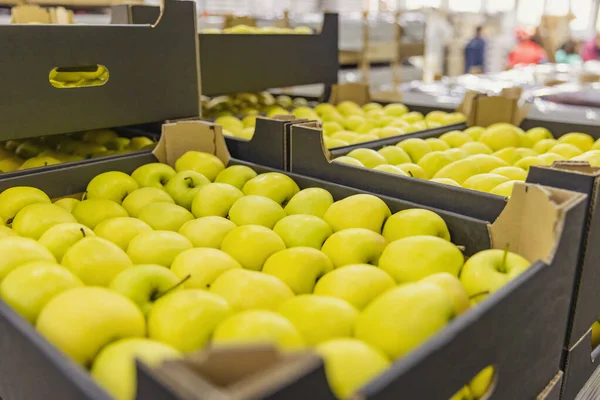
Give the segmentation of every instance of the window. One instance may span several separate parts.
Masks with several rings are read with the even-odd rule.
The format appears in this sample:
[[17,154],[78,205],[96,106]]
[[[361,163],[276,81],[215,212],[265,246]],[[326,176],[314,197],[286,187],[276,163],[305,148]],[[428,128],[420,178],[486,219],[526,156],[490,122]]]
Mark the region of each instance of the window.
[[449,0],[448,6],[450,10],[457,12],[472,12],[477,13],[482,10],[482,0],[471,0],[467,1],[463,0]]

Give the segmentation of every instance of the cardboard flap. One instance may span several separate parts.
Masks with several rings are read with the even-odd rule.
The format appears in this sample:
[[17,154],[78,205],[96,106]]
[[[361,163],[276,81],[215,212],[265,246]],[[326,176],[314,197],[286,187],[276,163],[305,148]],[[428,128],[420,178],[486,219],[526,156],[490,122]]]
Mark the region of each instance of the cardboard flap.
[[11,8],[11,24],[27,24],[32,23],[47,24],[51,24],[50,14],[47,10],[43,8],[36,5],[19,5]]
[[560,161],[556,161],[550,166],[537,166],[535,167],[547,168],[564,171],[587,174],[588,175],[600,175],[600,167],[594,167],[590,166],[589,162],[585,161],[562,160]]
[[161,162],[173,166],[176,160],[186,152],[191,150],[205,152],[215,155],[222,160],[226,166],[231,158],[226,145],[221,126],[204,121],[196,120],[182,120],[180,121],[170,122],[163,124],[161,137],[152,153]]
[[322,361],[319,356],[311,352],[282,353],[271,346],[232,346],[223,348],[213,348],[187,356],[184,360],[168,361],[153,370],[154,374],[169,385],[178,395],[187,400],[238,400],[264,398],[264,396],[286,386],[304,375],[322,367]]
[[333,85],[329,102],[333,104],[338,104],[343,101],[353,101],[359,105],[363,105],[370,102],[371,100],[370,90],[368,85],[361,83],[347,83],[341,84]]
[[548,264],[552,261],[563,228],[565,211],[586,195],[582,194],[538,185],[519,183],[515,183],[511,197],[503,211],[491,226],[492,247],[498,249],[504,249],[507,245],[510,251],[521,255],[531,262],[541,260]]
[[529,110],[529,105],[520,103],[520,97],[522,92],[522,88],[504,88],[500,95],[494,96],[473,92],[466,93],[461,104],[456,110],[467,115],[467,122],[469,126],[482,126],[486,127],[495,123],[507,122],[518,126],[524,119],[527,115]]

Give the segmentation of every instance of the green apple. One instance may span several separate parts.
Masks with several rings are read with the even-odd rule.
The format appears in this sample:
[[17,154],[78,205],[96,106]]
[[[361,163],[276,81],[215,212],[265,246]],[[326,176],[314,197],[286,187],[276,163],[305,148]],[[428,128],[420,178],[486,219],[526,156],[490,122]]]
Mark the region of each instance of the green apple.
[[427,175],[423,168],[420,166],[416,164],[410,163],[403,163],[405,164],[400,164],[396,165],[396,167],[405,172],[408,176],[419,179],[427,179]]
[[427,178],[431,178],[441,169],[447,165],[454,162],[453,158],[447,154],[441,151],[432,151],[421,158],[418,163],[419,167],[424,171]]
[[160,202],[165,202],[174,204],[173,198],[164,190],[153,187],[143,187],[132,192],[124,199],[121,205],[127,212],[129,216],[137,218],[142,208],[151,203]]
[[429,275],[440,272],[448,272],[457,277],[464,263],[464,257],[461,251],[452,243],[447,240],[433,236],[426,236],[422,235],[403,238],[390,243],[385,249],[381,255],[378,265],[381,269],[387,272],[399,283],[411,282],[419,280]]
[[244,193],[235,187],[225,183],[210,183],[210,184],[203,186],[193,199],[191,211],[193,215],[197,218],[208,216],[215,216],[226,217],[231,207],[236,201],[244,196]]
[[226,168],[218,174],[215,180],[216,183],[226,183],[234,186],[240,190],[242,190],[246,182],[253,178],[257,176],[257,174],[254,170],[249,167],[241,165],[234,165]]
[[139,219],[130,217],[117,217],[105,220],[98,224],[93,231],[97,236],[110,241],[120,247],[123,251],[127,251],[128,246],[132,239],[141,233],[144,232],[152,231],[152,228],[145,222]]
[[464,287],[462,285],[460,281],[456,276],[446,272],[431,274],[420,281],[421,282],[429,282],[437,285],[447,293],[452,299],[454,306],[454,315],[459,315],[466,311],[470,306],[469,298]]
[[424,235],[435,236],[450,241],[450,234],[444,220],[437,214],[431,211],[423,209],[408,209],[393,214],[385,223],[382,234],[387,241],[390,242],[407,237]]
[[180,291],[174,292],[162,297],[155,302],[148,316],[148,338],[168,344],[183,352],[189,352],[202,349],[207,345],[216,327],[232,313],[232,309],[225,299],[217,295],[204,290],[192,289],[187,289]]
[[110,344],[101,350],[95,359],[90,372],[94,380],[114,398],[120,400],[134,400],[136,396],[137,384],[136,359],[151,367],[157,367],[166,360],[180,359],[182,355],[179,351],[169,345],[152,340],[151,339],[122,339]]
[[401,148],[397,146],[387,146],[378,150],[378,153],[383,156],[386,160],[388,164],[396,165],[406,163],[411,163],[412,161],[409,155]]
[[220,274],[210,286],[210,292],[220,296],[225,299],[235,312],[252,309],[277,310],[283,301],[293,297],[294,293],[282,280],[272,275],[256,271],[239,268],[232,268]]
[[481,172],[476,162],[469,159],[462,159],[451,163],[440,169],[434,176],[434,178],[446,178],[451,179],[461,185],[465,181],[472,176],[480,173]]
[[68,270],[53,262],[47,261],[34,261],[23,265],[12,270],[0,284],[0,297],[12,308],[30,323],[35,324],[39,314],[46,304],[54,297],[64,291],[77,287],[83,286],[82,282]]
[[395,145],[401,148],[409,155],[413,162],[418,162],[423,156],[432,151],[432,149],[429,143],[422,139],[416,138],[411,138],[400,142]]
[[478,126],[472,126],[463,131],[465,133],[469,135],[474,141],[478,141],[481,136],[485,130],[485,128]]
[[444,141],[438,138],[428,138],[424,140],[430,145],[432,151],[445,151],[450,149],[451,147]]
[[89,183],[86,189],[86,198],[88,199],[101,198],[111,200],[119,204],[133,191],[139,188],[138,184],[134,178],[122,172],[116,171],[108,171],[100,174],[94,177]]
[[543,165],[545,164],[543,160],[538,158],[538,156],[526,156],[515,163],[514,166],[522,169],[528,172],[530,167],[532,166],[539,165]]
[[203,175],[194,171],[183,171],[177,173],[174,177],[173,176],[165,186],[165,190],[172,198],[176,204],[190,210],[194,198],[202,186],[209,184],[211,182]]
[[282,239],[272,230],[262,226],[256,225],[244,225],[233,229],[226,235],[222,242],[221,249],[235,259],[245,268],[252,270],[259,271],[270,256],[278,251],[285,249],[285,245]]
[[501,167],[510,166],[505,161],[497,157],[491,155],[481,154],[472,155],[467,157],[466,159],[471,160],[475,162],[479,168],[480,173],[487,173],[494,169]]
[[541,154],[545,153],[559,143],[557,140],[553,139],[542,139],[533,146],[533,150],[538,153]]
[[194,247],[205,247],[219,249],[221,248],[221,244],[225,236],[236,227],[236,224],[225,218],[217,216],[208,216],[189,221],[182,225],[179,231],[179,233],[189,239]]
[[131,240],[127,249],[127,254],[134,264],[156,264],[169,268],[173,261],[178,254],[193,247],[192,243],[184,236],[178,233],[169,231],[150,231],[141,233],[136,236]]
[[68,290],[54,297],[42,310],[37,320],[36,328],[39,333],[64,353],[81,366],[89,366],[94,358],[103,347],[111,342],[121,338],[134,337],[144,337],[146,333],[146,324],[143,314],[133,302],[125,297],[109,289],[98,287],[82,287]]
[[583,133],[574,132],[572,133],[568,133],[558,138],[558,143],[564,143],[571,144],[579,148],[583,152],[591,150],[594,144],[594,140],[591,135]]
[[381,350],[392,360],[400,358],[418,346],[446,326],[454,315],[454,304],[450,295],[437,285],[429,282],[417,282],[403,285],[386,292],[374,300],[360,313],[355,326],[355,337]]
[[177,172],[186,171],[194,171],[200,173],[213,182],[219,173],[225,169],[225,166],[221,160],[214,155],[208,153],[196,151],[189,151],[179,157],[175,163],[175,168]]
[[350,228],[364,228],[379,233],[386,219],[391,215],[391,211],[385,202],[376,196],[368,194],[356,194],[334,202],[328,209],[323,218],[332,228],[334,232]]
[[194,248],[182,252],[175,258],[171,266],[171,270],[178,278],[183,279],[190,276],[184,283],[184,287],[188,289],[201,289],[208,290],[216,279],[225,271],[235,268],[243,268],[238,262],[226,253],[220,250],[211,248]]
[[351,337],[354,324],[358,316],[358,311],[350,303],[338,298],[327,296],[308,294],[304,294],[295,297],[284,302],[279,309],[278,312],[292,322],[301,335],[308,346],[314,346],[331,339],[347,337]]
[[341,156],[332,160],[332,162],[347,164],[359,167],[366,167],[363,163],[356,159],[351,157],[345,156]]
[[350,157],[354,158],[360,161],[365,167],[369,168],[373,168],[379,165],[388,163],[387,159],[382,155],[373,149],[361,148],[353,150],[346,155]]
[[541,140],[550,139],[554,139],[553,135],[552,134],[548,129],[541,127],[536,127],[528,130],[525,134],[532,142],[534,145],[541,141]]
[[382,253],[386,247],[387,241],[380,234],[364,228],[348,228],[334,233],[325,242],[321,250],[329,257],[335,269],[346,265],[355,264],[377,264]]
[[332,233],[331,227],[322,219],[313,215],[303,214],[297,214],[284,217],[275,224],[273,231],[282,238],[287,248],[296,247],[311,247],[319,250],[325,241]]
[[18,186],[6,189],[0,193],[0,216],[5,224],[10,224],[12,220],[21,209],[29,205],[39,203],[51,203],[49,197],[42,191],[36,188],[30,187],[24,187]]
[[493,249],[478,252],[468,259],[460,273],[460,280],[472,301],[477,302],[481,301],[489,294],[494,292],[516,277],[529,267],[531,263],[523,257],[507,250]]
[[67,197],[59,199],[53,202],[53,204],[63,208],[64,209],[70,212],[72,212],[72,211],[76,205],[80,202],[80,200],[73,198]]
[[108,219],[118,217],[127,217],[129,216],[126,210],[120,205],[112,200],[96,198],[84,200],[77,204],[73,210],[72,214],[78,222],[92,229],[93,229],[101,222]]
[[378,171],[384,172],[397,175],[404,176],[408,177],[409,175],[403,170],[396,166],[388,164],[382,164],[373,168],[373,170]]
[[303,214],[307,214],[322,218],[326,212],[333,203],[333,197],[327,190],[320,188],[308,188],[300,191],[292,197],[285,207],[284,211],[288,215]]
[[237,200],[232,206],[229,211],[229,219],[238,226],[247,225],[260,225],[272,229],[278,221],[287,216],[283,209],[279,204],[267,197],[256,195],[247,195]]
[[155,301],[168,293],[184,289],[180,285],[181,279],[173,272],[167,268],[157,265],[138,265],[133,268],[128,268],[117,274],[110,284],[109,288],[119,293],[133,301],[146,316],[149,313]]
[[163,189],[170,179],[176,175],[176,171],[168,165],[160,163],[149,163],[137,168],[131,175],[136,181],[140,187],[154,187],[159,189]]
[[468,142],[461,146],[460,148],[470,155],[481,154],[491,154],[493,153],[491,149],[489,147],[482,143],[478,142]]
[[44,246],[33,239],[16,236],[10,236],[0,239],[0,254],[4,255],[0,259],[0,282],[13,270],[17,267],[24,264],[35,261],[40,261],[57,262],[52,253]]
[[329,272],[319,279],[314,288],[314,294],[336,297],[347,301],[359,310],[361,310],[374,299],[382,293],[394,287],[396,284],[392,277],[384,271],[374,266],[365,264],[356,264],[352,265],[347,265]]
[[83,225],[78,223],[62,223],[53,226],[44,232],[38,241],[48,249],[60,264],[64,255],[69,248],[82,239],[89,236],[95,236],[95,232]]
[[527,176],[527,172],[520,168],[513,166],[507,167],[500,167],[493,170],[490,172],[493,174],[501,175],[513,180],[525,181]]
[[583,153],[580,148],[572,144],[564,143],[559,143],[554,146],[547,151],[550,153],[554,153],[562,156],[566,159],[570,159],[579,155]]
[[468,386],[475,399],[479,399],[484,398],[490,387],[494,376],[494,366],[488,366],[481,371],[469,382]]
[[447,185],[458,187],[460,187],[462,186],[455,181],[451,179],[447,178],[433,178],[429,180],[431,181],[429,182],[434,182]]
[[585,161],[589,163],[591,167],[596,167],[600,166],[600,150],[591,150],[584,153],[579,156],[572,158],[573,161]]
[[442,134],[439,138],[448,144],[452,148],[461,148],[465,144],[473,141],[473,139],[467,134],[463,132],[455,130]]
[[515,127],[509,124],[498,124],[489,127],[480,135],[479,141],[489,147],[493,151],[495,152],[508,147],[519,147],[521,142],[521,134]]
[[215,347],[249,345],[258,345],[271,344],[282,350],[297,350],[304,347],[304,342],[301,335],[292,323],[283,316],[272,311],[264,310],[246,310],[231,316],[220,323],[215,330],[212,339],[212,345]]
[[81,239],[67,250],[63,257],[61,263],[87,285],[98,286],[108,286],[115,276],[125,269],[131,267],[133,264],[125,252],[115,244],[103,238],[91,236]]
[[76,219],[71,213],[60,207],[53,204],[43,203],[38,203],[25,206],[18,212],[12,221],[11,228],[19,235],[23,237],[28,237],[36,240],[40,238],[44,232],[53,226],[63,223],[75,223]]
[[142,208],[138,216],[140,220],[148,224],[151,228],[156,230],[171,231],[177,232],[183,225],[185,223],[194,219],[192,213],[183,207],[178,205],[165,202],[158,202],[156,203],[151,203]]
[[319,344],[316,348],[316,352],[323,357],[325,364],[325,369],[328,382],[336,397],[341,398],[351,398],[356,391],[382,373],[391,366],[387,357],[376,348],[371,346],[363,341],[352,338],[337,338]]
[[462,186],[469,189],[485,192],[489,192],[493,189],[498,185],[505,182],[511,180],[505,176],[491,173],[484,173],[477,175],[471,177],[464,182]]
[[288,285],[295,294],[302,294],[311,293],[315,285],[319,278],[333,269],[333,265],[327,256],[322,252],[317,249],[306,247],[293,247],[278,252],[270,256],[265,263],[261,271],[266,274],[273,275]]

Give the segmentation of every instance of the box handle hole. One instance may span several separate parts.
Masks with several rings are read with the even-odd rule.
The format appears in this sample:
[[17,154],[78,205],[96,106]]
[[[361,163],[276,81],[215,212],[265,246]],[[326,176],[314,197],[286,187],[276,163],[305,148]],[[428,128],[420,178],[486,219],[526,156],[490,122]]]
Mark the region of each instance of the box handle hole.
[[53,87],[61,89],[69,88],[92,87],[105,85],[109,79],[109,70],[103,65],[97,65],[74,67],[54,67],[49,73],[49,82]]

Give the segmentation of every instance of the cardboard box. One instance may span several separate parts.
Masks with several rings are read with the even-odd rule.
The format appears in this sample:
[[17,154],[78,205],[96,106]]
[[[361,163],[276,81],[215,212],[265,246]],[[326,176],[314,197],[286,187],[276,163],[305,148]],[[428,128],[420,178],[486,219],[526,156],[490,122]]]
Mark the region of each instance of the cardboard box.
[[[14,25],[0,26],[0,62],[5,79],[0,107],[3,111],[1,140],[16,139],[102,128],[137,124],[174,118],[200,116],[199,74],[196,52],[197,45],[195,3],[190,1],[170,1],[165,2],[164,11],[159,22],[152,26]],[[81,68],[103,64],[109,71],[109,81],[101,86],[58,89],[49,84],[49,72],[55,68]]]
[[522,89],[518,88],[508,88],[501,91],[500,95],[492,96],[479,93],[471,92],[466,93],[461,104],[456,111],[461,112],[467,116],[467,124],[470,126],[482,126],[486,127],[498,122],[509,122],[518,126],[526,116],[529,110],[529,106],[520,101]]
[[[363,388],[359,397],[376,399],[395,398],[401,395],[407,398],[448,398],[485,366],[494,365],[498,372],[493,394],[498,399],[532,398],[543,392],[559,371],[561,352],[563,346],[585,212],[585,195],[533,185],[519,185],[507,206],[494,223],[434,209],[446,221],[455,243],[465,246],[465,253],[469,255],[490,247],[503,248],[507,245],[533,262],[529,269],[480,304],[454,320],[444,329],[420,347],[395,363],[391,369]],[[93,384],[86,373],[63,356],[4,304],[0,301],[0,396],[12,400],[44,398],[42,393],[51,393],[61,399],[102,399],[103,392]],[[130,172],[138,166],[157,160],[171,164],[187,150],[199,150],[213,153],[229,164],[245,164],[260,172],[273,170],[231,158],[218,126],[198,121],[181,121],[163,125],[161,141],[153,153],[137,154],[109,160],[94,160],[76,167],[64,166],[57,170],[0,179],[0,189],[18,185],[34,186],[44,190],[51,189],[50,196],[57,197],[82,192],[92,177],[104,171],[119,170]],[[363,191],[307,177],[289,174],[301,188],[321,187],[330,191],[336,200]],[[421,206],[404,199],[380,196],[394,211]],[[322,373],[303,377],[309,385],[324,381]],[[32,372],[23,374],[25,368]]]

